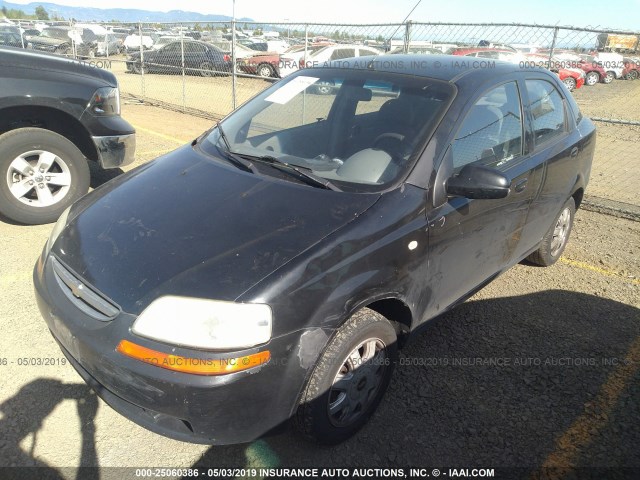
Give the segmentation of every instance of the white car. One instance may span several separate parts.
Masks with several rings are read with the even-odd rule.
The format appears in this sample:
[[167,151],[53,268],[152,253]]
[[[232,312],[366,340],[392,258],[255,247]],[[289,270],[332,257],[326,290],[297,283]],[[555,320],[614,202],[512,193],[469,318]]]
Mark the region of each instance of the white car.
[[625,67],[624,62],[624,56],[618,53],[608,52],[598,52],[593,55],[594,60],[609,74],[609,72],[613,72],[615,74],[615,78],[620,79],[623,75],[623,71]]
[[329,62],[343,59],[363,56],[380,55],[381,51],[372,47],[358,45],[338,44],[321,48],[307,55],[305,60],[302,56],[300,62],[285,62],[280,67],[280,77],[284,77],[296,71],[301,67],[308,67],[319,66]]
[[152,48],[154,44],[153,39],[149,36],[145,35],[141,36],[137,34],[128,35],[124,41],[124,45],[127,51],[135,51],[140,49],[141,43],[144,49],[148,49]]

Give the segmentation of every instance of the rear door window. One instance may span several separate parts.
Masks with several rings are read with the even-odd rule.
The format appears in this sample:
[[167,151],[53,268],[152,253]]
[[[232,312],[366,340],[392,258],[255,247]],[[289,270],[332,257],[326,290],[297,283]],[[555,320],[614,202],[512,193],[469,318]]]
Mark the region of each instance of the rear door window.
[[544,144],[565,133],[566,129],[566,117],[564,103],[562,97],[555,87],[550,82],[543,80],[526,80],[526,86],[530,102],[529,107],[533,120],[533,126],[536,146]]

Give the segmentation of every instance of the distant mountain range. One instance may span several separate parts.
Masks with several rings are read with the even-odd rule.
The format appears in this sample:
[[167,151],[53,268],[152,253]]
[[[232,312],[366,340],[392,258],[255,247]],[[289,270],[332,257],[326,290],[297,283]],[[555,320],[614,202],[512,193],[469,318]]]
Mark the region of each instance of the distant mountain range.
[[[108,8],[104,9],[99,8],[79,7],[60,5],[54,3],[36,2],[25,4],[16,4],[0,0],[0,8],[4,6],[8,9],[22,10],[27,14],[34,14],[35,8],[41,5],[48,13],[50,17],[54,15],[68,19],[72,18],[83,21],[107,21],[116,20],[122,22],[195,22],[218,21],[230,21],[231,17],[222,15],[206,14],[176,10],[165,12],[151,11],[136,9]],[[238,18],[237,21],[253,21],[249,18]]]

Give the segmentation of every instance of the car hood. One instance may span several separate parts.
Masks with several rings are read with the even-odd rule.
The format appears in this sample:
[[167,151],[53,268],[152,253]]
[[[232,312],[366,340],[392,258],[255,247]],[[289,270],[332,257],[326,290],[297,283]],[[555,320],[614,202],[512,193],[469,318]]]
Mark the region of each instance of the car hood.
[[32,37],[30,41],[35,45],[39,45],[54,46],[61,45],[67,43],[71,44],[71,38],[65,40],[49,37],[35,36],[37,37]]
[[42,72],[59,72],[70,75],[81,75],[95,79],[99,79],[113,86],[118,85],[115,75],[109,71],[89,65],[75,59],[43,52],[36,50],[23,49],[15,50],[4,49],[0,51],[0,64],[4,67],[9,67],[33,70],[33,76],[42,75]]
[[188,145],[112,181],[78,202],[71,213],[73,218],[54,244],[52,252],[77,275],[129,313],[138,314],[155,298],[170,294],[232,301],[265,277],[325,237],[353,220],[377,201],[380,195],[337,192],[245,172],[200,153]]

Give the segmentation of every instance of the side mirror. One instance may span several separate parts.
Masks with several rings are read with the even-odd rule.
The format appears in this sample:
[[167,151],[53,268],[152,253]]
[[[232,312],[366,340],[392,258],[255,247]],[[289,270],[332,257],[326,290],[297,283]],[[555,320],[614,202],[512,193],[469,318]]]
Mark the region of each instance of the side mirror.
[[446,191],[448,195],[465,197],[471,199],[497,199],[504,198],[509,194],[510,188],[510,181],[503,173],[494,168],[478,165],[469,164],[463,167],[459,174],[448,178],[446,182]]

